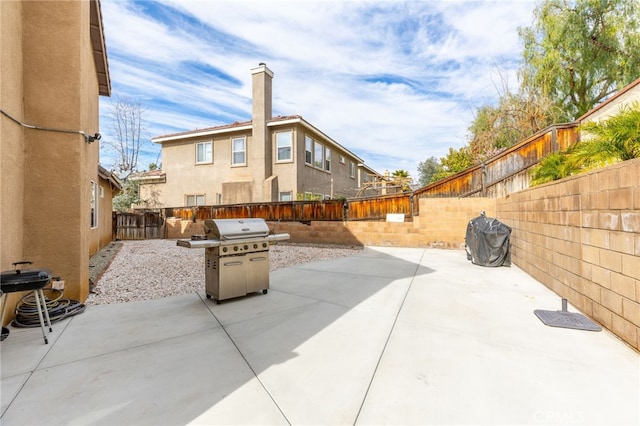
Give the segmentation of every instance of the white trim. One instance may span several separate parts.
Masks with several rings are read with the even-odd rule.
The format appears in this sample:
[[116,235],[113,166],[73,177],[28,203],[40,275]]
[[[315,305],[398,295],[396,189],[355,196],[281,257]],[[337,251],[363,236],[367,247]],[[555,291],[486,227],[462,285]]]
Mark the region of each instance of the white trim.
[[250,71],[252,75],[255,74],[262,72],[264,72],[271,77],[275,76],[274,75],[273,71],[268,68],[265,64],[262,64],[257,67],[250,70]]
[[[213,141],[211,140],[206,140],[202,141],[198,141],[194,142],[195,154],[195,164],[197,165],[208,164],[213,164],[214,155],[213,148]],[[211,158],[208,160],[198,161],[198,153],[199,155],[198,149],[199,145],[204,145],[206,144],[210,144],[210,150]],[[206,147],[202,150],[206,158]]]
[[[231,142],[231,167],[238,167],[247,166],[247,155],[248,157],[247,148],[247,136],[241,136],[239,137],[234,137],[230,138]],[[243,141],[243,151],[234,151],[234,141],[241,140]],[[242,152],[244,161],[236,163],[234,158],[235,154]]]

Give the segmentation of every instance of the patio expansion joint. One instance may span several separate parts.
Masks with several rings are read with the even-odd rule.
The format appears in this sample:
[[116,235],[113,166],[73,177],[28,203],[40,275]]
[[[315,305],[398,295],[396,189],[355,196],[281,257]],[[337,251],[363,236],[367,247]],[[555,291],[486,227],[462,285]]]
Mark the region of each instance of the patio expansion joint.
[[407,287],[401,303],[395,315],[393,323],[385,340],[384,346],[380,352],[377,362],[366,389],[359,408],[353,423],[354,425],[358,423],[359,418],[367,398],[383,357],[385,353],[391,337],[397,324],[399,315],[405,303],[409,293],[410,292],[417,273],[419,271],[422,260],[425,255],[425,251],[423,251],[419,262],[417,262],[411,281]]
[[[234,347],[252,373],[254,377],[258,382],[262,388],[264,390],[283,417],[287,422],[288,426],[292,424],[284,412],[282,408],[278,403],[273,395],[266,386],[260,378],[255,370],[252,366],[249,361],[242,352],[226,328],[211,309],[208,305],[207,308],[229,340]],[[244,320],[231,324],[236,324],[241,323],[248,320]],[[204,298],[203,301],[204,304]]]

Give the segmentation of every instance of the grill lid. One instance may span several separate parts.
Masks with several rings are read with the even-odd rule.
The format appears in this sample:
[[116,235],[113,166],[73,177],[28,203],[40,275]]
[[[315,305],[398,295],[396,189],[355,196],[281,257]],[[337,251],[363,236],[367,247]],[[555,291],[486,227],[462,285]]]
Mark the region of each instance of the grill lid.
[[244,218],[240,219],[209,219],[205,220],[205,231],[209,239],[219,239],[220,241],[241,239],[254,238],[266,238],[269,233],[269,229],[265,220],[260,218]]

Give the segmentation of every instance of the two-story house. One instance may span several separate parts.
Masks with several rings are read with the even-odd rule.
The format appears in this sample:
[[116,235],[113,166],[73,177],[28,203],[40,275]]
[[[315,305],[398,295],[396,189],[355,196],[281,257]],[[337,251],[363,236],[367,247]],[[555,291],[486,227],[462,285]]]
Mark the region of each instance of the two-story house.
[[[363,184],[379,174],[364,164],[363,160],[298,115],[272,117],[272,86],[273,72],[262,62],[257,68],[252,69],[252,120],[156,137],[151,140],[162,145],[162,172],[154,171],[153,176],[138,175],[141,186],[141,198],[149,200],[148,207],[174,207],[259,202],[292,201],[303,199],[347,198],[356,195]],[[373,189],[366,195],[374,195]]]

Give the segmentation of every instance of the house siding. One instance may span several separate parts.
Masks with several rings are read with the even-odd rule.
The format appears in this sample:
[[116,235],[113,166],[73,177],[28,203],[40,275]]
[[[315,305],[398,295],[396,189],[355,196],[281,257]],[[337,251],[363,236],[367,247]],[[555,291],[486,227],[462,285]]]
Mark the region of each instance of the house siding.
[[[0,200],[3,206],[12,206],[1,209],[0,233],[2,237],[0,262],[2,270],[12,269],[12,261],[33,260],[33,267],[49,267],[66,281],[64,297],[84,301],[89,294],[90,204],[91,181],[98,182],[99,146],[97,142],[89,144],[81,134],[55,132],[26,128],[3,115],[0,128],[1,178]],[[0,92],[3,110],[20,122],[41,127],[78,130],[91,134],[99,131],[98,96],[100,90],[90,31],[91,7],[99,7],[96,2],[61,1],[57,2],[0,2],[1,54]],[[22,295],[10,294],[8,313]],[[4,322],[12,319],[9,314]]]
[[[206,205],[279,201],[281,192],[291,192],[292,198],[303,197],[306,192],[317,196],[350,197],[356,195],[364,176],[361,160],[298,116],[272,117],[271,104],[273,73],[263,64],[252,70],[253,98],[252,121],[157,137],[151,139],[162,145],[163,170],[166,175],[166,182],[145,184],[141,188],[142,198],[148,200],[142,207],[186,207],[185,194],[204,194]],[[307,135],[331,150],[331,170],[329,171],[305,164],[305,139]],[[245,166],[232,166],[231,138],[246,136],[247,162]],[[208,140],[213,142],[213,164],[194,164],[195,142]],[[291,160],[278,161],[277,133],[292,131]],[[351,178],[349,167],[350,161],[356,165],[356,172]],[[339,162],[340,155],[346,158],[345,165]]]

